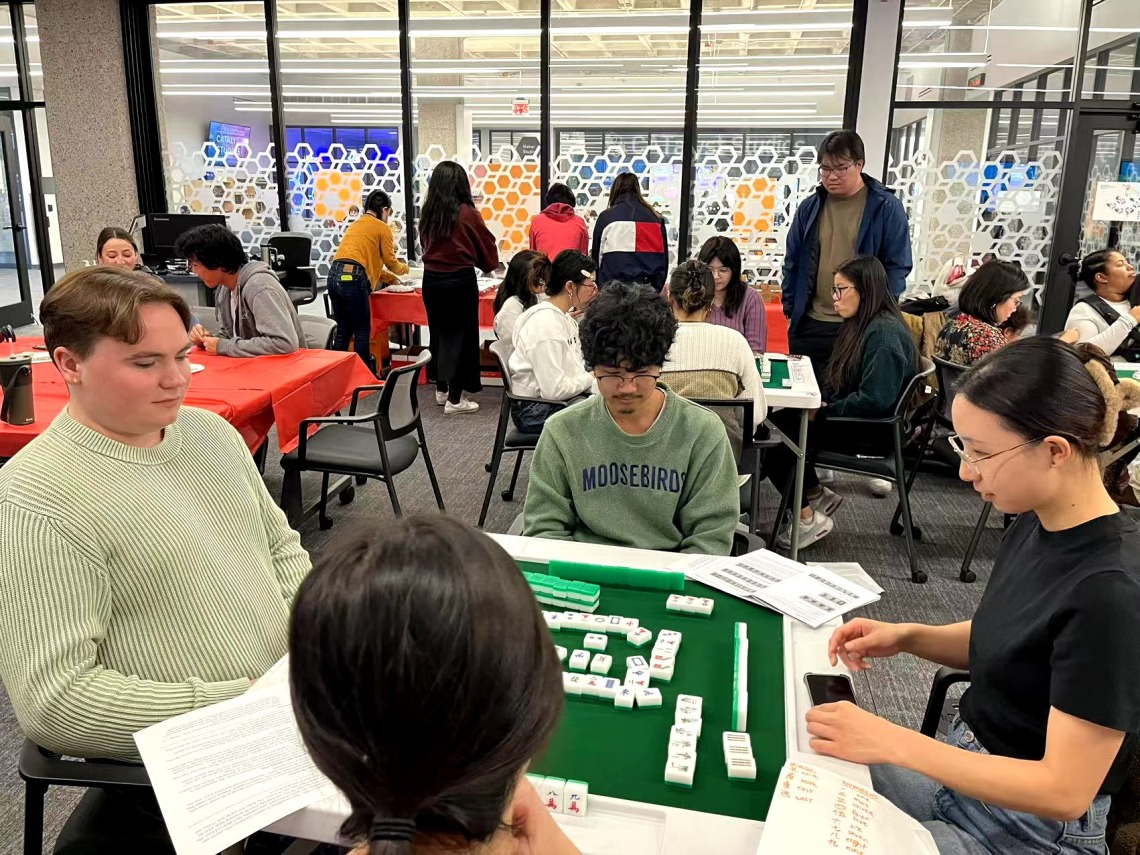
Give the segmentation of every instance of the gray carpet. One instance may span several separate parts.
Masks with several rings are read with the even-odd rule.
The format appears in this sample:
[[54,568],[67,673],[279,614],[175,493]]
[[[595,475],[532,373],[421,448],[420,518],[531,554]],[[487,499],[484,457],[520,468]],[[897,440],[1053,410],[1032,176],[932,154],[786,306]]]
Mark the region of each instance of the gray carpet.
[[[981,506],[970,487],[955,480],[922,474],[913,490],[914,515],[925,537],[918,547],[919,564],[931,577],[926,585],[911,584],[904,540],[888,535],[894,500],[872,498],[864,481],[842,475],[834,488],[847,499],[837,514],[835,532],[800,555],[808,561],[858,561],[885,589],[882,601],[862,611],[866,616],[882,620],[945,623],[969,618],[976,606],[991,566],[1000,535],[1000,515],[994,514],[974,562],[979,581],[968,586],[957,581],[958,569]],[[421,389],[428,443],[448,511],[473,524],[477,518],[488,477],[483,466],[489,459],[500,396],[497,389],[489,388],[476,397],[482,408],[472,415],[444,416],[426,386]],[[897,722],[916,728],[920,720],[934,667],[905,655],[876,663],[871,673],[858,675],[856,688],[862,704]],[[15,768],[21,738],[7,696],[0,693],[0,755],[10,759],[0,764],[0,853],[18,853],[22,844],[23,789]],[[332,503],[333,529],[321,532],[314,517],[301,527],[302,540],[316,561],[343,531],[353,525],[381,525],[393,516],[386,489],[375,481],[356,489],[356,500],[347,506]],[[521,510],[526,488],[526,463],[512,503],[504,502],[499,495],[509,482],[511,457],[507,457],[488,515],[486,530],[504,533]],[[395,480],[404,512],[433,511],[434,501],[422,462]],[[45,820],[49,842],[46,851],[78,795],[76,791],[50,790]],[[265,479],[275,498],[280,492],[281,472],[276,453],[270,452]],[[768,505],[761,515],[762,532],[778,502],[774,491],[766,485],[762,493]],[[320,481],[314,476],[305,479],[306,498],[316,497]]]

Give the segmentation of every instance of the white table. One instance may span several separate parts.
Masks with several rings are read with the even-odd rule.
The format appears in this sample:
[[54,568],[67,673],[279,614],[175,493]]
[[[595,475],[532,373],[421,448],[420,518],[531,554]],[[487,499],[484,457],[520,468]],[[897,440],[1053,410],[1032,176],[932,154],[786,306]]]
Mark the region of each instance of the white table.
[[[770,408],[784,408],[799,409],[800,417],[798,440],[794,441],[780,430],[769,420],[764,421],[769,429],[797,458],[795,478],[791,509],[792,519],[796,520],[803,501],[803,483],[806,466],[807,436],[810,411],[817,410],[821,407],[821,395],[811,362],[807,357],[797,357],[765,353],[765,361],[787,360],[792,384],[790,388],[764,389],[765,398]],[[798,560],[799,537],[799,525],[791,525],[790,556],[793,560]],[[783,489],[782,485],[777,485],[777,489]]]
[[[569,836],[586,855],[692,855],[699,852],[720,855],[754,855],[764,829],[761,822],[619,799],[591,794],[587,817],[556,817]],[[784,650],[786,743],[789,757],[829,768],[869,787],[870,777],[866,767],[816,755],[810,750],[804,717],[811,705],[803,679],[805,673],[845,673],[845,668],[829,666],[825,645],[835,623],[816,630],[784,617]],[[536,561],[562,560],[603,563],[661,570],[678,559],[675,553],[572,543],[506,535],[490,535],[517,559]],[[338,795],[282,819],[266,830],[307,840],[337,843],[337,830],[349,812],[346,801]]]

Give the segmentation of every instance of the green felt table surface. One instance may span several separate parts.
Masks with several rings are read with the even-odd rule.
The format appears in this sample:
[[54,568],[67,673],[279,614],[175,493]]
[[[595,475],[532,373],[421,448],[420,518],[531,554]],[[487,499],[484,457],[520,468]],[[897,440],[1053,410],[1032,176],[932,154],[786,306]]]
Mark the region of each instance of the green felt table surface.
[[1125,379],[1136,379],[1137,370],[1132,369],[1117,369],[1116,372],[1118,378]]
[[[531,773],[587,781],[591,793],[648,803],[758,820],[765,818],[786,754],[782,616],[689,580],[684,594],[714,598],[715,606],[712,617],[673,613],[664,608],[668,593],[603,586],[598,614],[635,617],[655,634],[665,628],[684,633],[673,679],[669,684],[652,682],[664,695],[662,708],[624,710],[597,699],[567,696],[563,718],[545,753],[533,762]],[[757,781],[728,780],[723,756],[722,733],[731,729],[734,625],[741,620],[749,626],[749,694],[748,727],[757,766]],[[678,693],[703,697],[703,725],[697,748],[698,758],[692,790],[664,784],[668,740]],[[606,652],[613,657],[612,677],[624,679],[626,656],[649,654],[652,643],[638,650],[619,635],[610,635]],[[553,633],[555,643],[571,651],[583,648],[584,633],[561,630]],[[543,572],[545,565],[519,562],[526,572]]]
[[[763,382],[764,389],[778,389],[783,388],[783,381],[790,378],[788,362],[787,359],[767,360],[771,366],[771,377]],[[762,364],[764,360],[757,359],[757,369],[762,371]]]

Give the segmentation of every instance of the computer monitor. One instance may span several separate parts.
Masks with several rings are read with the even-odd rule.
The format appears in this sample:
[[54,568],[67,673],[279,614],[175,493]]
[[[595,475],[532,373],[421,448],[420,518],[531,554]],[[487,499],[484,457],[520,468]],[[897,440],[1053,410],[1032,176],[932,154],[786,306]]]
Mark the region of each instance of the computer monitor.
[[144,252],[150,262],[161,265],[175,258],[174,245],[178,237],[188,230],[197,226],[211,224],[226,225],[226,217],[221,214],[177,214],[150,214],[146,216],[143,231]]

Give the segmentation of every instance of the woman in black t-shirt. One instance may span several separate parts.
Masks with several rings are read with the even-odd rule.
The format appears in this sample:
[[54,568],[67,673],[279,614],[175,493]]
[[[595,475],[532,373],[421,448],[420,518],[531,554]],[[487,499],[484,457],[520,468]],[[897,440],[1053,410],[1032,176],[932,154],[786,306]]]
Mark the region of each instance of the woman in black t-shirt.
[[833,634],[828,653],[854,670],[866,670],[873,660],[907,652],[933,662],[970,670],[971,681],[945,745],[845,703],[820,705],[807,714],[812,747],[820,753],[870,765],[875,789],[928,827],[942,853],[1106,853],[1105,829],[1110,796],[1121,787],[1140,729],[1140,528],[1120,511],[1103,487],[1096,454],[1112,440],[1120,413],[1140,403],[1140,383],[1117,380],[1110,364],[1095,348],[1079,349],[1053,338],[1037,337],[1007,345],[980,361],[967,374],[953,402],[954,446],[961,458],[960,477],[1002,512],[1021,514],[1004,537],[987,587],[973,620],[945,626],[882,623],[860,618],[847,623]]

